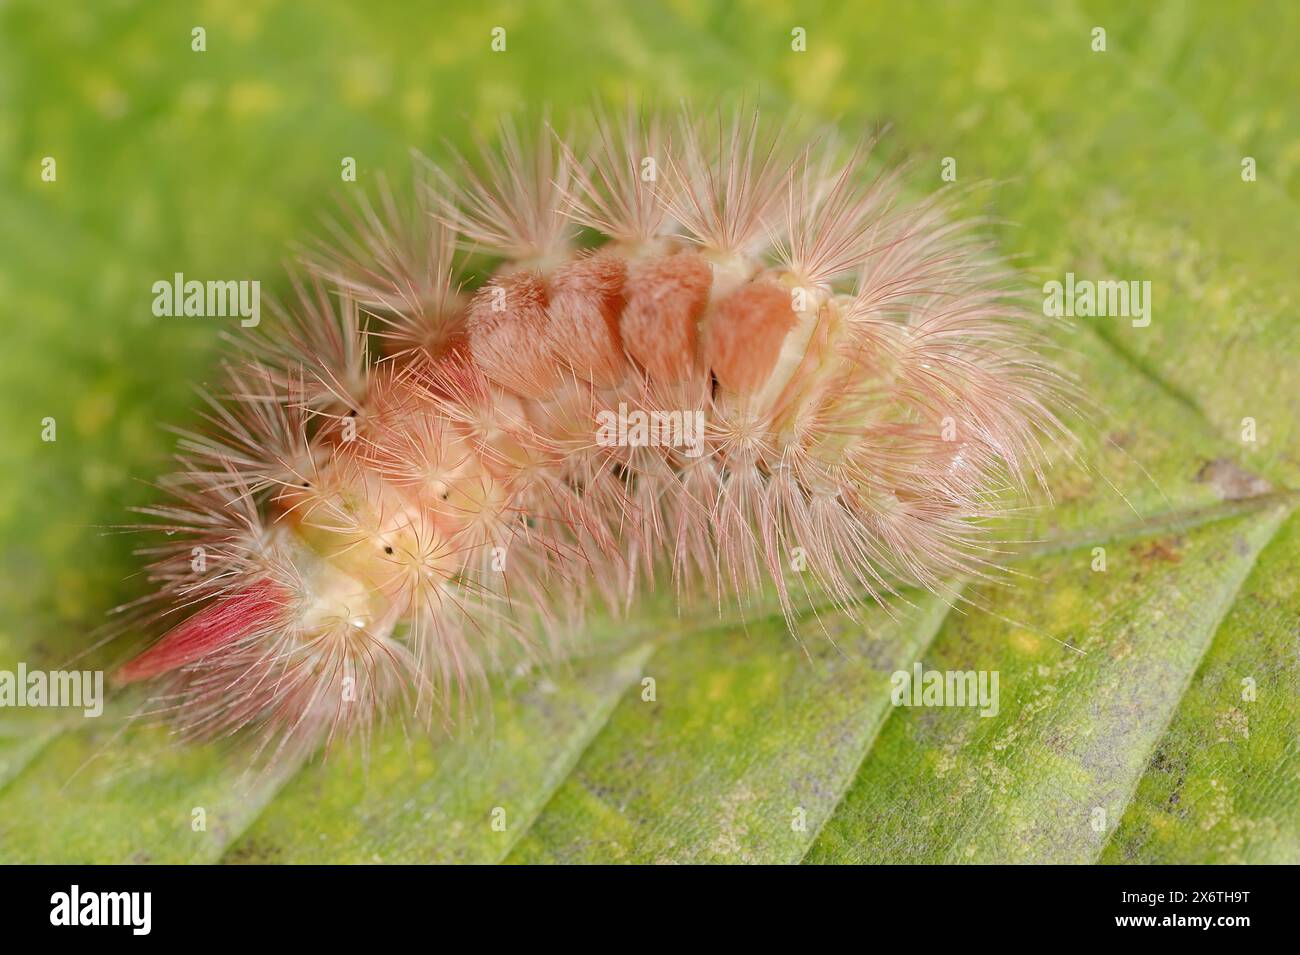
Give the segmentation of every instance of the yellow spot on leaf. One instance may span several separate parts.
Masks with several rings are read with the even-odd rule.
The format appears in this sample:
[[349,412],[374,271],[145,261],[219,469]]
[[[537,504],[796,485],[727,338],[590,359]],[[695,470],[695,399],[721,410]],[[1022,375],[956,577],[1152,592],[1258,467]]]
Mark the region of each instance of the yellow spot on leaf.
[[232,116],[238,119],[246,119],[269,113],[278,107],[281,98],[279,92],[269,84],[251,81],[245,81],[232,84],[227,95],[227,103]]
[[1022,654],[1037,654],[1041,648],[1041,639],[1033,633],[1018,629],[1010,634],[1009,642],[1013,649]]

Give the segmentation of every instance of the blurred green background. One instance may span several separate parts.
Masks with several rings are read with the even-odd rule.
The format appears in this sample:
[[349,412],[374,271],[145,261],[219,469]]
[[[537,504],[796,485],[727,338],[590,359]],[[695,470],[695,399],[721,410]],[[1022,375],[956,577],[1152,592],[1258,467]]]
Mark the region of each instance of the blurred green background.
[[[1287,491],[1299,482],[1296,293],[1300,132],[1295,123],[1297,4],[1074,2],[1070,3],[496,2],[9,2],[0,6],[0,452],[0,665],[56,666],[81,649],[106,609],[141,592],[129,538],[103,531],[155,496],[146,483],[166,467],[171,442],[162,425],[194,423],[193,386],[211,380],[228,320],[153,317],[151,283],[171,276],[257,278],[274,293],[293,242],[310,238],[341,193],[407,177],[411,147],[429,151],[491,133],[504,112],[581,118],[593,98],[663,102],[742,94],[771,112],[834,122],[850,133],[888,123],[887,154],[913,160],[908,186],[920,194],[939,187],[939,159],[955,157],[961,184],[989,181],[967,204],[995,218],[994,237],[1037,282],[1065,273],[1153,281],[1155,300],[1151,327],[1098,319],[1079,329],[1072,363],[1103,412],[1088,450],[1098,475],[1054,474],[1058,505],[1026,529],[1065,548],[1132,534],[1137,512],[1172,527],[1241,512],[1231,475],[1256,474],[1276,490],[1264,503],[1289,511]],[[0,714],[0,785],[22,786],[22,771],[58,730],[30,730],[45,714]],[[1268,532],[1252,533],[1243,576],[1282,520],[1269,518]],[[1208,641],[1235,589],[1205,611]],[[1183,660],[1170,685],[1186,687],[1198,660]],[[342,157],[356,157],[358,182],[340,182]],[[1241,159],[1255,158],[1259,181],[1242,182]],[[56,418],[58,441],[41,441],[41,420]],[[491,51],[492,28],[506,28],[507,51]],[[43,157],[57,160],[57,181],[41,181]],[[1241,441],[1244,417],[1257,421],[1258,441]],[[191,50],[193,27],[206,29],[206,52]],[[791,50],[793,28],[806,30],[807,52]],[[1290,711],[1278,714],[1278,739],[1295,726]],[[1106,29],[1106,52],[1092,50],[1092,29]],[[1294,837],[1293,796],[1283,831]]]

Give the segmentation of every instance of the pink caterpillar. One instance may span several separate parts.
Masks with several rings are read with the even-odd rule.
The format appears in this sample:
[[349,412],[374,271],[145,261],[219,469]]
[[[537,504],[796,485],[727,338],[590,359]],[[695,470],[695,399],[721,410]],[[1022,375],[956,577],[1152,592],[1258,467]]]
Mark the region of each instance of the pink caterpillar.
[[[386,710],[445,711],[489,668],[550,652],[594,601],[620,608],[649,581],[667,577],[681,598],[749,601],[768,588],[789,611],[793,587],[812,588],[845,608],[880,599],[907,583],[941,591],[952,576],[986,573],[994,547],[982,525],[1039,476],[1047,444],[1068,434],[1053,410],[1065,388],[1030,314],[1014,303],[1015,277],[937,200],[903,203],[894,174],[866,176],[867,147],[839,151],[830,140],[792,149],[787,131],[766,131],[756,116],[664,120],[600,117],[583,146],[545,134],[528,141],[506,126],[499,150],[449,172],[433,168],[409,213],[385,192],[304,259],[312,275],[281,315],[281,330],[228,369],[229,395],[208,399],[205,433],[182,433],[170,504],[147,509],[172,536],[149,552],[159,618],[191,614],[117,673],[122,682],[165,677],[164,703],[190,733],[216,736],[249,725],[304,742],[360,728]],[[495,256],[491,275],[472,293],[461,287],[462,251]],[[595,249],[575,246],[580,227],[604,236]],[[789,573],[796,547],[807,570]]]

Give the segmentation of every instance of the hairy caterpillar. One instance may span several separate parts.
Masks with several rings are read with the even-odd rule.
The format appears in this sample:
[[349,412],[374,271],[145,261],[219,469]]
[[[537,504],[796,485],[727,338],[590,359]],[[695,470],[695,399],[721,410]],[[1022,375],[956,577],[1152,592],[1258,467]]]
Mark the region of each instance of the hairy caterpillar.
[[[1040,476],[1047,447],[1069,434],[1053,410],[1065,388],[1031,316],[1014,303],[1015,277],[939,199],[904,203],[895,173],[867,176],[868,144],[840,150],[829,137],[797,147],[792,135],[740,114],[665,119],[598,115],[584,144],[545,132],[530,138],[505,125],[498,148],[448,170],[429,166],[414,209],[401,208],[387,191],[333,227],[331,241],[311,250],[274,333],[239,340],[249,354],[228,366],[226,395],[206,397],[205,430],[180,434],[178,471],[162,482],[173,500],[145,510],[170,536],[148,552],[157,593],[148,605],[171,629],[117,672],[118,681],[166,680],[161,698],[188,732],[216,736],[251,725],[299,742],[366,728],[383,711],[442,712],[464,698],[485,668],[549,653],[593,601],[620,608],[644,585],[666,577],[682,599],[749,600],[767,587],[789,609],[792,586],[813,587],[844,608],[879,599],[910,583],[940,591],[949,577],[986,572],[993,552],[983,525]],[[494,263],[476,289],[463,285],[467,261],[488,254]],[[796,548],[808,568],[792,585],[789,564]]]

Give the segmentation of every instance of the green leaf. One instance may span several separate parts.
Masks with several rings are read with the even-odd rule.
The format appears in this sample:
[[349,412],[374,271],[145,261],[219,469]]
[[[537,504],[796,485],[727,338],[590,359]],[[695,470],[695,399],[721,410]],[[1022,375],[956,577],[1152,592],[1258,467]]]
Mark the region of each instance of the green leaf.
[[[911,161],[910,190],[935,190],[941,157],[957,158],[960,183],[995,182],[966,201],[995,220],[994,237],[1040,282],[1066,273],[1152,282],[1152,324],[1078,319],[1066,357],[1098,408],[1081,434],[1087,473],[1062,463],[1048,476],[1052,499],[1004,530],[1027,541],[1005,585],[968,585],[953,605],[923,594],[855,620],[825,609],[801,618],[796,639],[769,607],[738,621],[658,595],[625,624],[597,623],[584,655],[547,673],[500,677],[478,725],[433,741],[389,728],[369,744],[255,773],[239,745],[193,746],[127,719],[137,699],[123,696],[97,721],[53,710],[0,710],[0,861],[247,861],[1300,862],[1298,512],[1300,391],[1288,383],[1300,356],[1294,256],[1300,153],[1286,123],[1297,67],[1283,39],[1300,28],[1294,4],[1267,4],[1255,29],[1223,4],[838,4],[561,2],[441,5],[435,22],[419,4],[230,4],[203,8],[209,51],[191,52],[192,12],[161,2],[53,10],[32,0],[0,9],[0,290],[0,409],[8,426],[0,440],[0,669],[107,666],[119,651],[92,634],[106,610],[143,592],[129,538],[101,532],[154,493],[141,483],[166,466],[169,438],[158,424],[195,421],[192,387],[212,376],[221,349],[218,324],[153,318],[148,287],[176,270],[258,276],[272,289],[290,243],[310,235],[340,189],[340,158],[357,158],[361,189],[406,173],[406,150],[490,132],[501,110],[551,107],[558,121],[585,113],[590,96],[709,99],[744,90],[768,110],[833,120],[849,134],[887,121],[886,152]],[[924,669],[997,671],[999,712],[892,705],[891,677],[919,662]],[[489,52],[492,27],[508,29],[508,53]],[[57,157],[58,181],[40,181],[42,157]],[[807,30],[808,52],[790,51],[792,27]],[[58,441],[39,440],[44,417],[58,420]],[[1090,50],[1093,27],[1107,29],[1106,53]],[[1241,180],[1244,156],[1257,160],[1258,182]]]
[[1218,630],[1149,764],[1119,828],[1112,835],[1099,861],[1110,863],[1141,861],[1159,863],[1294,863],[1300,839],[1300,815],[1295,781],[1300,773],[1300,693],[1300,658],[1296,655],[1298,590],[1295,568],[1300,567],[1300,516],[1293,515],[1265,548]]
[[[989,611],[950,621],[924,660],[926,669],[999,671],[1002,707],[994,718],[976,719],[959,708],[916,708],[897,711],[808,855],[810,862],[1094,862],[1131,801],[1133,792],[1256,555],[1278,526],[1282,513],[1267,511],[1173,536],[1142,540],[1110,551],[1106,573],[1093,572],[1086,554],[1057,555],[1027,566],[1034,583],[986,596]],[[1085,652],[1064,654],[1043,635],[1054,635]]]

